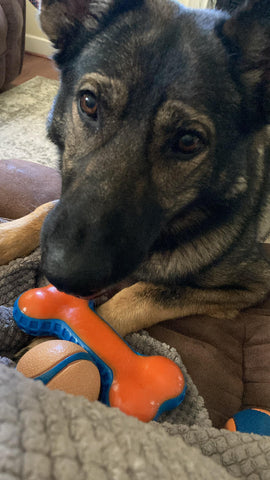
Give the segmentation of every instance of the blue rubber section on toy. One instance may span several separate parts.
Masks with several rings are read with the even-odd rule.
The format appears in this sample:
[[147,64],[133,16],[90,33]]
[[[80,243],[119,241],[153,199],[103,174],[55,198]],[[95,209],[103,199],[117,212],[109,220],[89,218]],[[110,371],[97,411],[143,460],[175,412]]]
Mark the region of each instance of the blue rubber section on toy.
[[159,408],[153,420],[157,420],[160,415],[166,411],[167,411],[171,410],[179,406],[183,401],[185,397],[186,391],[186,384],[181,394],[176,397],[169,399],[168,400],[163,402]]
[[110,407],[109,398],[109,391],[113,381],[113,373],[111,369],[93,350],[78,337],[75,333],[63,320],[55,319],[38,319],[26,316],[21,310],[18,305],[19,297],[14,304],[13,315],[16,322],[19,327],[28,334],[35,336],[55,336],[60,339],[70,341],[81,346],[90,356],[92,361],[97,367],[99,371],[101,379],[101,388],[99,400]]
[[36,380],[40,380],[46,385],[61,371],[67,366],[70,364],[79,360],[83,360],[92,361],[91,357],[88,353],[84,352],[79,352],[68,356],[46,372],[37,377],[33,378]]
[[247,409],[237,413],[233,418],[235,422],[236,427],[236,431],[248,433],[253,433],[263,435],[270,436],[270,416],[263,412],[256,410]]

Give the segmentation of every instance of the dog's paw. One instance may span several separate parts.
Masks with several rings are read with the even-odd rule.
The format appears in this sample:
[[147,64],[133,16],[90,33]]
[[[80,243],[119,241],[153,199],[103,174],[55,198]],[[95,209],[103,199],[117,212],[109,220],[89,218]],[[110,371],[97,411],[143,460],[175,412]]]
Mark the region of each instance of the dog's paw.
[[98,315],[106,321],[110,326],[116,330],[116,332],[122,336],[133,331],[133,327],[136,331],[132,318],[132,314],[131,309],[127,307],[130,303],[128,299],[128,294],[124,291],[129,289],[124,289],[109,300],[99,306],[96,310]]
[[155,306],[143,293],[150,287],[142,282],[133,284],[132,286],[123,289],[109,300],[97,308],[97,313],[115,329],[117,333],[123,336],[129,333],[137,331],[159,321],[160,320],[156,317]]

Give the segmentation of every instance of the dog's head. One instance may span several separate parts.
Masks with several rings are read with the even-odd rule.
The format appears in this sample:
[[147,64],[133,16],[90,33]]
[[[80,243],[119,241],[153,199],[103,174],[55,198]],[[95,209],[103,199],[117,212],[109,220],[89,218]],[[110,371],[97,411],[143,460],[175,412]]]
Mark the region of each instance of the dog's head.
[[174,219],[181,217],[193,205],[206,201],[208,205],[225,202],[227,206],[234,198],[245,194],[246,187],[247,153],[251,135],[268,122],[270,110],[270,0],[251,0],[231,18],[226,12],[189,10],[170,0],[43,0],[41,10],[41,25],[57,49],[55,59],[61,74],[61,84],[49,121],[49,138],[59,146],[63,183],[61,199],[44,224],[42,236],[42,263],[47,276],[58,288],[85,296],[93,289],[105,287],[131,275],[150,254],[155,245],[168,250],[173,248],[166,236],[166,231],[174,227]]

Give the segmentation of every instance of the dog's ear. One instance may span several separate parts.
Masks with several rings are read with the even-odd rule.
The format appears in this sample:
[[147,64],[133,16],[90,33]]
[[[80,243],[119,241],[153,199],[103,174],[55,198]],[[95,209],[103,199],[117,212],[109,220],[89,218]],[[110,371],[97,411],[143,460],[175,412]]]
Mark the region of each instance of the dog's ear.
[[229,50],[232,69],[232,74],[236,76],[240,81],[240,85],[243,91],[243,96],[247,111],[252,115],[254,119],[263,119],[263,121],[270,122],[270,0],[247,0],[241,8],[240,8],[227,20],[223,24],[220,32],[224,43]]
[[63,50],[68,40],[72,38],[76,31],[83,29],[93,33],[98,30],[104,21],[116,11],[124,11],[133,8],[142,3],[142,0],[42,0],[40,8],[40,21],[42,29],[47,35],[56,49]]
[[244,4],[246,0],[216,0],[215,8],[217,9],[226,11],[231,13],[239,7],[239,6]]

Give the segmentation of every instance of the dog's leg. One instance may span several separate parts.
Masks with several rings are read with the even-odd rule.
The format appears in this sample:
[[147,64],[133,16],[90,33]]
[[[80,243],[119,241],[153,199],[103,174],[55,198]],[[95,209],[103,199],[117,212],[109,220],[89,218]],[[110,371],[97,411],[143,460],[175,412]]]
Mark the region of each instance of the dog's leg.
[[56,202],[49,202],[42,205],[29,214],[23,217],[6,223],[0,224],[0,265],[3,265],[16,258],[30,254],[34,249],[38,247],[40,239],[40,231],[44,220],[49,211],[54,207]]
[[257,290],[244,290],[199,289],[187,287],[180,287],[174,294],[165,287],[156,286],[140,282],[132,286],[121,291],[112,298],[97,309],[97,313],[109,323],[119,334],[123,336],[131,332],[137,331],[143,328],[147,328],[162,321],[179,317],[183,317],[195,314],[204,314],[215,317],[227,319],[235,317],[241,309],[256,303],[260,300]]

